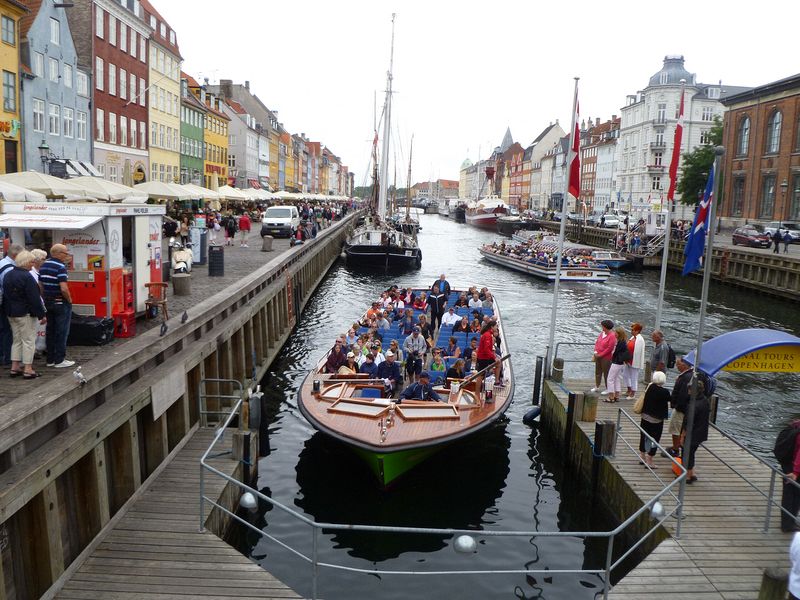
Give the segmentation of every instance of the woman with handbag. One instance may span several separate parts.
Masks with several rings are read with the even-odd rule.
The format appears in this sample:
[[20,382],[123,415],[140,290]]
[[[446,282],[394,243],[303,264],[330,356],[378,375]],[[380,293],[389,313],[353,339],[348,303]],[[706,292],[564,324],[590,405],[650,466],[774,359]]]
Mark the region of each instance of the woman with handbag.
[[666,374],[660,371],[655,371],[652,376],[652,381],[648,386],[644,395],[634,404],[633,411],[641,415],[641,428],[639,449],[642,462],[645,466],[653,467],[653,458],[656,453],[656,445],[644,433],[648,435],[659,444],[663,430],[663,422],[667,418],[670,398],[670,392],[662,386],[666,381]]
[[627,343],[627,334],[622,326],[618,326],[613,331],[616,339],[616,343],[611,358],[611,363],[606,380],[607,386],[607,390],[602,393],[606,398],[602,401],[611,403],[619,401],[625,364],[631,358]]

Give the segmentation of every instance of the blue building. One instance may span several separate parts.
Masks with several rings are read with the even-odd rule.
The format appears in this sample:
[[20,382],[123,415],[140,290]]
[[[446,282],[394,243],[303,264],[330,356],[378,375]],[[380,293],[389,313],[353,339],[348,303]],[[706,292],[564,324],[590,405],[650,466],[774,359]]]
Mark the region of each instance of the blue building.
[[53,0],[36,1],[23,0],[32,11],[20,21],[20,69],[22,140],[22,170],[42,170],[61,177],[96,174],[92,164],[92,122],[90,105],[92,86],[90,73],[78,68],[78,58],[65,11],[70,8],[58,8]]

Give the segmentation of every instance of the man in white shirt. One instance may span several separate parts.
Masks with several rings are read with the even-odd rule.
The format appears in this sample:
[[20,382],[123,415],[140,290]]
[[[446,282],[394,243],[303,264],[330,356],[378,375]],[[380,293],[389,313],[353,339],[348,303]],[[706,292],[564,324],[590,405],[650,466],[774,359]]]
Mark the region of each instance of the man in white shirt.
[[448,311],[442,318],[442,325],[451,326],[456,324],[461,318],[458,314],[455,313],[455,309],[451,306]]
[[[385,359],[384,355],[380,350],[380,345],[374,342],[370,348],[370,352],[374,360],[376,367],[380,365]],[[358,360],[359,366],[363,365],[366,359],[366,355],[362,354]]]
[[474,293],[469,301],[468,306],[471,309],[475,309],[480,310],[483,308],[483,304],[479,297],[478,293]]

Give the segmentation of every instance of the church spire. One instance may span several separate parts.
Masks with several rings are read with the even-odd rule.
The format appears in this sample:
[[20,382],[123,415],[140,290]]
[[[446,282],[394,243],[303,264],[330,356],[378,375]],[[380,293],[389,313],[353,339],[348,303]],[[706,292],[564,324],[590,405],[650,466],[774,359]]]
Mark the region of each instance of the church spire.
[[510,127],[507,127],[507,129],[500,146],[500,151],[505,152],[514,142],[510,131]]

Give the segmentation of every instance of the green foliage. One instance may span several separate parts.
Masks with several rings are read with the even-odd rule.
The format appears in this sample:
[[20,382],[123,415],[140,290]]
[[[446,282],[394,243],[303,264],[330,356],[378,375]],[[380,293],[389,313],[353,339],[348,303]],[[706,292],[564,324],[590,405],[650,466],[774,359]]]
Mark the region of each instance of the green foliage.
[[366,198],[370,198],[372,195],[373,186],[372,185],[366,186],[355,187],[352,194],[356,197],[364,199]]
[[681,196],[681,203],[687,205],[696,205],[704,191],[710,169],[714,161],[714,148],[722,143],[723,128],[721,119],[717,116],[710,131],[711,144],[699,146],[690,152],[682,155],[681,176],[678,182],[676,190]]

